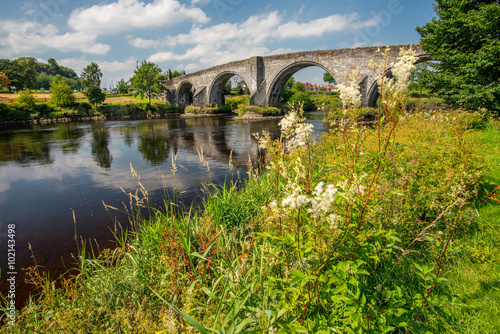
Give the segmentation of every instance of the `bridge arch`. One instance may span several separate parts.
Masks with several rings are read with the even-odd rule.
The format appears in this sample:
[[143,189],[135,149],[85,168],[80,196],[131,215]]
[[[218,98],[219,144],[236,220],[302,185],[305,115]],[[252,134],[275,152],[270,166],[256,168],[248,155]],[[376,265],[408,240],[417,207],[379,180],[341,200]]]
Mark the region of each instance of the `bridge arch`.
[[224,71],[216,76],[213,80],[210,86],[209,93],[209,105],[218,105],[220,106],[225,104],[225,99],[223,93],[223,89],[226,83],[234,76],[238,76],[244,80],[248,87],[248,83],[242,75],[234,71]]
[[177,105],[182,106],[184,106],[192,104],[192,98],[193,84],[189,81],[183,81],[179,86],[177,90]]
[[332,71],[326,67],[322,64],[314,61],[299,61],[288,65],[279,72],[275,77],[269,87],[267,98],[267,102],[269,106],[278,107],[280,106],[280,102],[281,94],[287,81],[297,72],[303,69],[314,66],[319,67],[328,72],[336,79],[336,73]]

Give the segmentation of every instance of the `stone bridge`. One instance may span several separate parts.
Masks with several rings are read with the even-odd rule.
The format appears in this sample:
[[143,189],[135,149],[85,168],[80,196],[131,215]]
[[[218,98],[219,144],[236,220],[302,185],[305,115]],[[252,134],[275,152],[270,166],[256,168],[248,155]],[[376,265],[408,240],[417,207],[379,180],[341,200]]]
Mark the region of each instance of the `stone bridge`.
[[[230,78],[237,75],[243,79],[250,91],[250,104],[261,106],[279,106],[281,93],[287,80],[296,72],[307,67],[316,66],[320,67],[331,74],[337,82],[347,84],[344,74],[347,69],[357,67],[361,75],[360,87],[361,89],[363,106],[375,106],[378,95],[378,89],[374,72],[367,66],[366,62],[371,59],[380,59],[381,55],[376,52],[379,47],[362,47],[356,48],[310,51],[268,56],[262,57],[258,56],[213,67],[171,79],[166,82],[167,89],[164,99],[166,103],[174,105],[190,105],[190,92],[194,92],[192,104],[196,106],[223,105],[224,101],[223,88]],[[431,60],[430,56],[424,52],[418,44],[409,45],[391,45],[388,57],[388,64],[395,61],[400,52],[401,47],[407,49],[411,46],[419,58],[419,62]]]

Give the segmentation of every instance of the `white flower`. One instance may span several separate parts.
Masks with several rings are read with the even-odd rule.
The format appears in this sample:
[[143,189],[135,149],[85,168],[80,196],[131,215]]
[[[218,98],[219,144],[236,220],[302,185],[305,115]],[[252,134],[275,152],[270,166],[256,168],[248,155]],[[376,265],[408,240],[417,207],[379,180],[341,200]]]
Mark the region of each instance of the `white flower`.
[[300,208],[308,203],[308,198],[307,196],[302,194],[302,189],[298,186],[296,186],[293,190],[291,194],[283,199],[281,205],[284,209],[286,207],[290,207],[292,210]]
[[319,182],[316,186],[313,192],[313,198],[310,200],[311,204],[311,208],[307,210],[316,217],[327,214],[331,209],[332,205],[335,201],[337,197],[336,194],[338,189],[334,185],[330,184],[323,190],[324,182]]
[[342,100],[344,107],[350,108],[349,107],[353,106],[358,109],[361,105],[361,94],[359,85],[355,81],[351,81],[351,83],[348,87],[343,84],[338,84],[338,88],[340,93],[340,99]]

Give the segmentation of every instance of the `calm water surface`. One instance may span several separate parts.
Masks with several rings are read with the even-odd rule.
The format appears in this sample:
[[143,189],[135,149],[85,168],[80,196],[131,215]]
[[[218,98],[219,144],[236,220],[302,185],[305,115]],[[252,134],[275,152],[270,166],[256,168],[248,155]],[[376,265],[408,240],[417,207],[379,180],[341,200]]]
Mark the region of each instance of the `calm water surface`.
[[[79,239],[91,240],[101,248],[114,246],[111,230],[116,219],[125,225],[128,221],[126,216],[117,212],[106,212],[102,202],[123,209],[123,202],[128,203],[128,199],[120,188],[128,192],[137,190],[137,180],[132,177],[131,165],[138,174],[153,203],[160,208],[165,197],[165,187],[181,191],[184,204],[199,203],[202,195],[201,182],[221,184],[230,172],[228,163],[231,150],[234,165],[233,174],[238,170],[243,178],[250,157],[254,164],[257,158],[257,142],[251,135],[256,132],[269,131],[274,138],[279,137],[278,120],[256,121],[237,121],[231,118],[199,118],[187,119],[176,117],[167,119],[110,121],[7,127],[0,127],[0,243],[1,291],[5,294],[8,289],[5,275],[7,271],[7,225],[15,223],[16,257],[16,304],[23,303],[32,287],[24,282],[25,278],[22,269],[36,264],[50,271],[51,277],[56,277],[73,267],[75,262],[70,254],[76,254],[75,229]],[[310,113],[308,122],[314,123],[316,135],[328,130],[322,122],[322,114]],[[171,170],[173,156],[177,156],[177,163],[185,167],[188,171],[178,166],[175,179]],[[200,161],[198,153],[201,149],[209,167],[209,173]],[[76,226],[73,221],[73,211],[76,218]]]

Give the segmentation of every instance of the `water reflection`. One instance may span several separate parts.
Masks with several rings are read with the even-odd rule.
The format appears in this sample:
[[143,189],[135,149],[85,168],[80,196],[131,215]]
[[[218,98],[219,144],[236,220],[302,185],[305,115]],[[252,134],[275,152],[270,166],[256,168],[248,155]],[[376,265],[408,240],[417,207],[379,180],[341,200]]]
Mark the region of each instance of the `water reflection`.
[[[73,211],[77,220],[77,233],[84,239],[95,239],[101,247],[110,247],[113,237],[109,229],[115,219],[124,224],[128,218],[117,212],[108,213],[104,210],[102,202],[119,208],[127,199],[120,189],[135,191],[137,184],[130,174],[130,164],[140,174],[142,183],[149,192],[152,202],[161,205],[165,195],[164,182],[169,191],[174,188],[183,194],[181,198],[186,205],[199,201],[202,194],[201,182],[223,183],[229,172],[229,157],[232,151],[233,165],[237,170],[246,171],[248,160],[256,161],[258,144],[251,134],[267,130],[274,139],[279,136],[278,120],[250,122],[236,121],[230,118],[204,118],[187,119],[177,118],[146,120],[133,120],[8,127],[0,128],[0,246],[4,249],[7,224],[16,224],[16,255],[19,268],[34,265],[27,243],[30,243],[38,263],[51,270],[52,278],[66,271],[64,266],[71,267],[74,261],[69,253],[75,253]],[[189,170],[179,169],[175,177],[171,174],[172,158],[177,155],[177,162]],[[28,292],[31,287],[23,283],[24,278],[21,273],[18,277],[18,291]],[[210,174],[200,161],[198,154],[201,149],[210,167]],[[0,271],[6,273],[6,257],[0,257]],[[1,291],[6,292],[5,279],[0,281]],[[322,128],[320,120],[314,125],[317,130]],[[19,294],[18,304],[27,297]]]
[[96,162],[99,167],[107,169],[110,169],[113,158],[108,147],[109,143],[110,136],[109,131],[102,123],[93,124],[92,129],[91,152],[95,162]]

